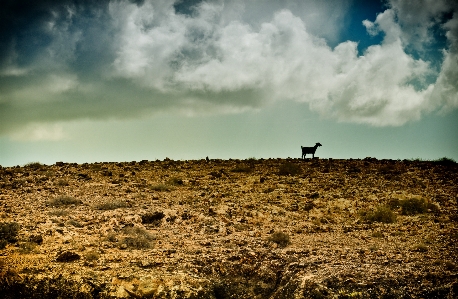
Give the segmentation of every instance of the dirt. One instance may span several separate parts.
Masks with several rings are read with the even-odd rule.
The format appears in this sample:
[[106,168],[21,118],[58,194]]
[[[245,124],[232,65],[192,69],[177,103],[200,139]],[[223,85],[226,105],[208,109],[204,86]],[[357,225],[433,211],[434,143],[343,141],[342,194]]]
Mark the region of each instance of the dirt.
[[352,160],[315,159],[260,159],[238,160],[149,161],[118,163],[75,164],[58,162],[53,165],[31,163],[22,167],[0,167],[0,298],[338,298],[458,298],[458,164],[446,159],[438,161],[382,160],[371,158]]

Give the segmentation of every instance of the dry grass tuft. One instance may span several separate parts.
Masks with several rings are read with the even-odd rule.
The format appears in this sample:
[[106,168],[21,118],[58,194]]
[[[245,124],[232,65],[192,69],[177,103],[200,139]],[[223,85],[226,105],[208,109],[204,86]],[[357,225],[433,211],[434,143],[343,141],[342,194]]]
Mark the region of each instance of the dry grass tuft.
[[82,204],[82,201],[71,196],[63,195],[62,195],[48,201],[47,204],[51,206],[58,207],[62,206],[75,205]]
[[120,239],[120,248],[142,249],[146,249],[151,248],[152,244],[150,243],[156,238],[146,230],[139,227],[127,227],[123,229],[123,234],[127,235]]
[[388,223],[392,223],[396,222],[396,214],[387,206],[379,206],[374,210],[364,210],[360,211],[360,216],[362,220],[371,223],[375,222]]
[[13,222],[1,222],[0,225],[0,249],[4,249],[8,242],[9,243],[13,243],[17,242],[17,237],[20,227],[19,223]]
[[103,203],[95,205],[95,207],[94,208],[98,210],[114,210],[120,208],[124,208],[128,207],[128,204],[126,202],[119,200],[113,200],[115,201],[110,201]]

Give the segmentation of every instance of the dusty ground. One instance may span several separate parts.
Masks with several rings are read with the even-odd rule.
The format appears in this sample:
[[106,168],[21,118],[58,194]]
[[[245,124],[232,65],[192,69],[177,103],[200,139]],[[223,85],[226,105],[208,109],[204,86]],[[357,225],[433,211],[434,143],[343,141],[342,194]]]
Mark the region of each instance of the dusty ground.
[[0,296],[9,298],[307,298],[458,298],[458,212],[458,165],[448,160],[434,162],[381,160],[367,158],[363,160],[307,160],[291,159],[184,161],[149,161],[122,163],[73,164],[59,163],[49,166],[34,163],[21,167],[0,168]]

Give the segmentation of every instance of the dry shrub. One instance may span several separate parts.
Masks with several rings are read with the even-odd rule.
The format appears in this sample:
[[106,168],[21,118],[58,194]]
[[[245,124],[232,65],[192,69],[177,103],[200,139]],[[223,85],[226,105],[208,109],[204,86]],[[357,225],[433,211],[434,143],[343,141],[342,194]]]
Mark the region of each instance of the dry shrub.
[[30,253],[34,250],[37,245],[36,243],[32,242],[21,242],[19,245],[19,251],[21,254],[25,254]]
[[151,242],[156,238],[146,230],[139,227],[127,227],[123,229],[123,233],[127,235],[121,239],[120,244],[121,248],[124,243],[126,247],[134,249],[146,249],[151,247]]
[[30,162],[26,164],[25,163],[24,167],[27,168],[35,170],[39,170],[43,168],[45,166],[39,162]]
[[69,186],[69,184],[67,180],[63,179],[59,179],[56,183],[57,186],[61,187],[65,186]]
[[116,233],[113,230],[112,232],[108,233],[107,237],[106,237],[108,241],[112,242],[116,242],[118,241],[118,237]]
[[84,226],[79,222],[73,219],[71,219],[67,221],[66,224],[66,225],[70,225],[78,228],[80,228]]
[[173,177],[171,178],[167,181],[168,186],[169,185],[174,186],[180,186],[184,184],[183,180],[181,178]]
[[0,225],[0,249],[4,249],[8,242],[9,243],[13,243],[17,242],[17,237],[20,227],[19,223],[13,222],[1,222]]
[[69,215],[69,212],[67,210],[61,209],[55,209],[57,210],[53,210],[48,213],[51,216],[65,216]]
[[73,205],[77,205],[82,203],[82,201],[75,198],[71,196],[63,195],[62,195],[48,201],[47,204],[51,206],[57,207],[62,206]]
[[383,238],[384,236],[384,235],[381,231],[377,231],[372,233],[372,237],[379,238]]
[[22,280],[17,271],[13,268],[2,258],[1,260],[0,258],[0,287],[11,286],[16,282]]
[[424,243],[419,243],[415,244],[412,248],[412,251],[423,252],[427,252],[428,250],[428,246]]
[[123,201],[117,200],[113,200],[115,201],[110,201],[103,203],[95,205],[95,209],[100,210],[114,210],[120,208],[124,208],[128,207],[127,203]]
[[438,210],[437,206],[433,204],[426,201],[426,200],[422,198],[420,199],[412,198],[410,199],[401,200],[400,199],[399,204],[401,208],[401,214],[406,215],[412,215],[425,213],[429,211],[436,211]]
[[89,262],[93,262],[98,260],[100,257],[100,255],[95,251],[91,251],[87,252],[84,256],[85,260]]
[[360,215],[361,219],[367,222],[371,223],[375,222],[388,223],[394,223],[396,220],[396,214],[387,206],[379,206],[374,210],[364,210],[360,212]]
[[395,198],[389,201],[388,205],[393,209],[401,208],[401,215],[412,215],[421,214],[429,212],[438,212],[438,207],[434,204],[422,198],[412,198],[404,199],[400,200]]
[[458,163],[455,160],[447,157],[443,157],[434,161],[433,162],[440,165],[447,166],[455,165]]
[[253,172],[254,168],[253,166],[249,165],[237,165],[236,167],[231,170],[231,172],[242,173],[249,173]]
[[280,231],[276,231],[270,236],[269,241],[271,241],[277,244],[281,247],[285,247],[290,244],[290,239],[289,235]]
[[300,166],[289,162],[287,162],[279,166],[279,174],[282,175],[293,175],[291,176],[297,175],[301,173],[301,169]]

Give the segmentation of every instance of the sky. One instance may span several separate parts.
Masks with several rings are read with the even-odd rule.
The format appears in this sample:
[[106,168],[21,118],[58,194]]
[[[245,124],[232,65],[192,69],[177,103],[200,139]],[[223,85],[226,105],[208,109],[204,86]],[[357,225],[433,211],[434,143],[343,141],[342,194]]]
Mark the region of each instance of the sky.
[[0,166],[23,165],[30,162],[52,164],[58,161],[82,163],[173,159],[180,160],[211,158],[229,159],[301,157],[301,146],[312,146],[319,141],[322,145],[315,154],[321,158],[435,159],[447,157],[458,161],[458,2],[451,0],[327,0],[102,0],[98,1],[82,0],[4,0],[0,12]]

